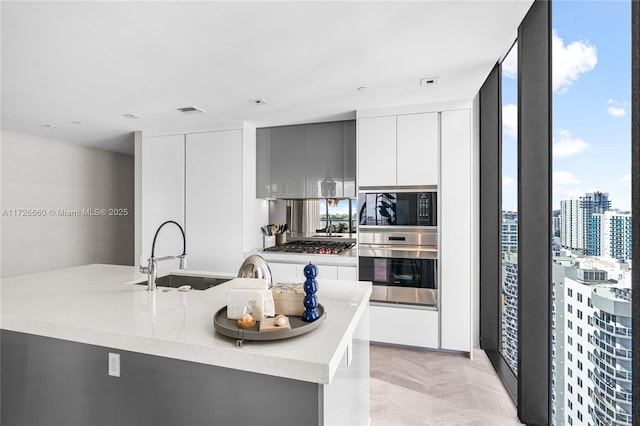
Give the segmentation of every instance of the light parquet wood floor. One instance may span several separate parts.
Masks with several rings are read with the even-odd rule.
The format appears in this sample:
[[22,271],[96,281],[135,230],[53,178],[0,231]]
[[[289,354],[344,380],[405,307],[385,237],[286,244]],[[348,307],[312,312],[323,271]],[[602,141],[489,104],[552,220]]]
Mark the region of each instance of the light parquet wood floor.
[[458,425],[499,426],[520,425],[515,405],[495,372],[485,353],[481,349],[474,350],[473,360],[461,354],[417,350],[372,344],[370,353],[371,399],[371,426],[388,425],[408,426],[439,425],[443,426]]

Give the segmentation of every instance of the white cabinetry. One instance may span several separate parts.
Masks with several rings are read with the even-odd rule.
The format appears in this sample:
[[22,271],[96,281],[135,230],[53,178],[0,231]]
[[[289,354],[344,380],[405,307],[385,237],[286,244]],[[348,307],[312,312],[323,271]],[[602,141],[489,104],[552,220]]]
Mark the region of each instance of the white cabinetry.
[[[304,275],[304,268],[307,263],[285,263],[268,261],[269,266],[272,274],[272,279],[274,283],[284,283],[297,282],[302,283],[306,279]],[[334,280],[338,279],[355,280],[356,272],[355,266],[351,267],[328,265],[319,265],[315,263],[318,269],[318,275],[317,279],[329,279]]]
[[397,184],[403,186],[426,185],[437,185],[439,181],[439,148],[438,113],[423,113],[419,114],[397,115]]
[[243,260],[241,235],[242,217],[239,213],[239,209],[242,205],[242,170],[240,166],[242,158],[242,130],[222,131],[186,135],[186,211],[188,264],[190,268],[213,271],[236,272]]
[[339,280],[343,280],[358,281],[357,276],[357,268],[354,266],[338,266],[337,269],[337,279]]
[[[174,136],[144,138],[142,144],[141,174],[142,178],[142,199],[141,232],[142,244],[142,263],[149,257],[154,233],[160,223],[166,220],[175,220],[185,228],[189,269],[229,273],[236,273],[243,260],[243,254],[262,245],[260,226],[267,222],[268,213],[266,201],[255,199],[256,169],[255,128],[245,125],[215,131]],[[181,235],[176,227],[167,226],[162,232],[156,244],[156,256],[179,254],[182,249]],[[173,265],[163,265],[164,269],[178,268],[178,262]]]
[[[185,223],[184,218],[185,150],[184,135],[172,135],[159,137],[145,138],[142,143],[141,177],[142,183],[142,207],[143,215],[141,235],[141,242],[142,250],[139,262],[146,265],[146,261],[151,255],[152,243],[154,235],[159,226],[167,220],[174,220],[184,227]],[[155,248],[155,255],[159,257],[169,255],[176,255],[182,253],[182,237],[176,226],[168,225],[162,231]]]
[[473,216],[472,181],[474,166],[472,159],[472,123],[470,102],[451,102],[449,103],[358,111],[358,184],[361,191],[370,187],[416,186],[438,185],[439,224],[439,311],[433,311],[393,306],[371,305],[371,340],[386,343],[471,352],[473,343],[473,323],[472,290],[474,283],[472,245],[474,241],[472,221]]
[[294,254],[263,252],[259,254],[267,261],[271,271],[273,282],[278,283],[296,282],[301,283],[305,280],[304,273],[304,268],[310,261],[318,267],[318,279],[342,280],[357,281],[357,260],[355,256],[346,258],[335,258],[331,256],[315,255],[315,257],[309,257],[298,254]]
[[390,116],[388,117],[379,117],[365,118],[358,120],[358,184],[360,187],[367,186],[393,186],[396,182],[396,116]]
[[372,305],[370,308],[370,340],[374,342],[379,342],[420,347],[431,348],[439,348],[439,320],[437,311],[417,309],[409,309]]
[[440,291],[441,327],[441,341],[442,349],[470,352],[472,343],[471,265],[472,261],[472,189],[471,185],[473,169],[471,147],[471,111],[466,109],[441,112],[442,136],[441,142],[442,156],[442,163],[448,165],[442,169],[440,193],[441,199],[440,231],[441,235],[440,257],[441,279]]
[[376,187],[430,185],[437,185],[439,172],[439,154],[438,145],[439,139],[438,112],[423,113],[364,118],[358,119],[358,174],[360,187]]

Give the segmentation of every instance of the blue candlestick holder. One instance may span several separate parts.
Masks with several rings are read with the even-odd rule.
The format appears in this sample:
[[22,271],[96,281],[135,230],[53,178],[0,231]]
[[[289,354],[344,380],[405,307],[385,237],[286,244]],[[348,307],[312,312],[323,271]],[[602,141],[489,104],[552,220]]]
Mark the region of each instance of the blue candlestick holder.
[[319,318],[319,314],[317,310],[318,302],[316,294],[318,287],[316,279],[315,279],[318,273],[318,267],[310,262],[304,269],[304,274],[306,278],[303,288],[306,294],[303,300],[305,310],[302,316],[302,320],[306,322],[312,322]]

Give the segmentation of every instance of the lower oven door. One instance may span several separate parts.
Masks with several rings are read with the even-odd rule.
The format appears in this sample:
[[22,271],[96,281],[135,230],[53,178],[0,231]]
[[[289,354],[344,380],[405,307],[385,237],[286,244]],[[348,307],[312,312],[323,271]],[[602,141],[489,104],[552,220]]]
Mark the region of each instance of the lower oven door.
[[373,290],[370,301],[398,304],[416,305],[437,308],[438,304],[438,286],[437,257],[434,253],[432,258],[424,258],[412,256],[400,257],[359,256],[359,279],[363,281],[371,281],[373,285]]

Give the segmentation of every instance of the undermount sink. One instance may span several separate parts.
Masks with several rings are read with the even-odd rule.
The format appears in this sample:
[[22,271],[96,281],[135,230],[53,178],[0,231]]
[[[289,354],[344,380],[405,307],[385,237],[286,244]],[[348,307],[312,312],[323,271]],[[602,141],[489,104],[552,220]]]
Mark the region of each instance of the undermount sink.
[[[206,276],[193,276],[173,274],[171,274],[157,278],[156,285],[160,287],[166,287],[177,288],[184,285],[188,285],[195,290],[204,290],[224,283],[231,280],[233,278],[225,278]],[[147,285],[147,281],[135,283],[136,285]]]

